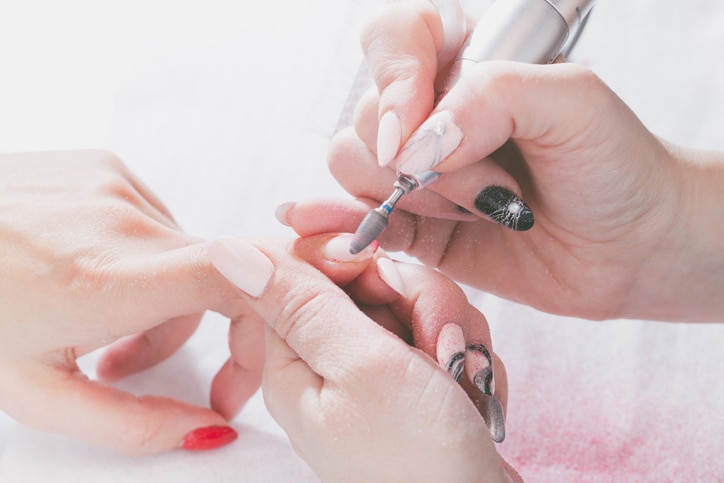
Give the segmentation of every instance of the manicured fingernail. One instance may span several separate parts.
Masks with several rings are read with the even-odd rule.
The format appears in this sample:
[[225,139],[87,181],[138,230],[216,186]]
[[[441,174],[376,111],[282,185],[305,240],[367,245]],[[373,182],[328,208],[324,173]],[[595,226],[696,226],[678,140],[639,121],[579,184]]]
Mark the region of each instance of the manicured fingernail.
[[495,393],[495,388],[492,359],[489,352],[484,345],[478,343],[467,345],[466,352],[466,358],[465,369],[468,377],[482,393],[491,396]]
[[447,323],[441,330],[438,336],[437,342],[436,353],[438,362],[458,383],[461,379],[464,371],[465,352],[466,348],[464,334],[462,329],[459,325],[452,323]]
[[323,246],[323,253],[326,259],[336,262],[360,262],[371,258],[377,250],[379,246],[378,242],[374,241],[361,251],[355,254],[350,254],[350,244],[354,235],[350,234],[341,234],[331,239]]
[[534,219],[533,214],[527,204],[514,194],[505,188],[498,186],[491,186],[482,190],[476,197],[474,204],[479,211],[498,223],[508,228],[518,231],[525,231],[531,229],[534,224]]
[[274,266],[270,260],[254,246],[237,238],[225,237],[211,241],[208,250],[210,259],[213,265],[221,274],[242,291],[255,298],[261,297],[265,292],[274,272]]
[[400,152],[398,164],[398,170],[405,174],[418,174],[432,169],[451,154],[460,144],[463,138],[463,132],[457,125],[451,111],[441,111],[433,115],[416,130]]
[[179,446],[183,449],[193,451],[206,450],[215,449],[228,444],[237,439],[238,433],[232,428],[228,426],[211,426],[197,429],[187,434]]
[[377,261],[378,272],[381,279],[391,288],[399,294],[404,296],[406,293],[406,287],[399,271],[394,261],[388,258],[381,257]]
[[280,205],[275,209],[275,216],[278,221],[282,224],[286,226],[291,226],[288,217],[289,210],[295,205],[295,202],[288,202]]
[[400,147],[402,133],[400,120],[396,114],[392,111],[387,111],[380,120],[377,141],[377,152],[378,162],[381,167],[385,167],[394,159],[398,152]]
[[498,443],[502,443],[505,438],[505,419],[502,405],[498,399],[492,396],[483,396],[480,402],[480,411],[490,432],[492,440]]

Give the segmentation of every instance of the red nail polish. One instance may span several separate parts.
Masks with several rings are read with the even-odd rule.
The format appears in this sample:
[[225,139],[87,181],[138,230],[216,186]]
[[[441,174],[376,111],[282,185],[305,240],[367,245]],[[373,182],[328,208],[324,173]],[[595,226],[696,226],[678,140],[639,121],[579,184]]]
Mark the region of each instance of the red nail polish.
[[228,426],[211,426],[197,429],[187,434],[184,438],[180,447],[183,449],[193,451],[214,449],[230,443],[238,438],[238,433],[232,428]]

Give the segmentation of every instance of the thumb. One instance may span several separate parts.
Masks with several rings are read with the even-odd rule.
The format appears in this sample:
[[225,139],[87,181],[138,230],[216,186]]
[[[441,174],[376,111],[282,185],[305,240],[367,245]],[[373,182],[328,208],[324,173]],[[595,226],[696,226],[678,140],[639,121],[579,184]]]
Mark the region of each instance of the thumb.
[[[358,253],[367,258],[329,264],[317,259],[316,263],[326,265],[326,275],[294,254],[295,246],[277,242],[256,246],[240,239],[223,238],[212,241],[209,247],[209,258],[218,271],[239,289],[238,297],[264,320],[315,373],[324,378],[337,379],[347,370],[362,366],[370,356],[370,351],[378,354],[381,359],[393,349],[389,344],[401,344],[384,329],[366,317],[348,296],[333,281],[341,282],[352,280],[372,265],[372,251]],[[325,235],[298,242],[297,248],[314,259],[324,253],[341,254],[349,250],[349,237],[342,238]],[[341,361],[345,361],[343,368],[339,367]]]
[[[611,132],[600,128],[609,117],[620,120],[621,116],[608,116],[614,105],[608,101],[612,98],[608,88],[587,68],[574,64],[537,65],[504,61],[480,62],[457,82],[441,101],[429,118],[411,138],[417,139],[434,125],[445,133],[438,142],[443,145],[447,142],[451,145],[443,154],[423,167],[401,155],[397,162],[401,171],[413,174],[425,169],[447,172],[475,163],[495,152],[511,138],[524,150],[529,164],[537,153],[527,148],[536,145],[541,149],[547,147],[565,147],[566,152],[604,141]],[[628,129],[627,125],[617,129]]]

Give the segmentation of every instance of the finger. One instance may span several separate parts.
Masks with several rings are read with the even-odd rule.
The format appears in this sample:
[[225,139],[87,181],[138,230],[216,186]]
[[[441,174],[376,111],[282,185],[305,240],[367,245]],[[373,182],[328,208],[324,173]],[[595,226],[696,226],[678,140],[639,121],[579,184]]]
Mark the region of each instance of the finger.
[[[378,206],[378,201],[368,200],[321,199],[317,200],[308,200],[282,205],[277,211],[277,216],[284,224],[293,228],[297,234],[303,237],[324,233],[337,232],[354,232],[370,209]],[[404,211],[395,211],[391,216],[389,225],[378,239],[380,246],[389,251],[402,251],[410,247],[414,240],[417,217]]]
[[15,400],[23,403],[13,406],[4,405],[10,414],[23,423],[35,428],[62,434],[131,455],[145,455],[182,447],[189,449],[201,449],[204,445],[199,443],[198,436],[202,434],[208,438],[202,442],[208,448],[230,442],[237,436],[221,416],[209,409],[198,407],[168,398],[152,396],[136,396],[106,385],[91,381],[79,372],[59,367],[38,366],[30,363],[18,375],[5,375],[5,379],[12,378],[11,385],[16,391]]
[[[496,391],[494,395],[485,394],[480,392],[476,384],[472,384],[472,389],[469,384],[466,390],[474,402],[479,412],[483,417],[489,429],[493,441],[500,443],[504,441],[506,435],[505,422],[505,412],[507,405],[507,374],[503,365],[499,358],[493,354],[493,363],[495,370],[497,385]],[[468,362],[466,359],[466,369]]]
[[243,407],[259,388],[261,383],[264,361],[264,322],[257,314],[249,314],[231,322],[229,333],[229,344],[231,356],[214,378],[211,388],[211,407],[228,420],[232,419]]
[[[341,183],[345,190],[354,196],[382,200],[386,199],[393,193],[393,185],[397,179],[397,175],[393,170],[386,168],[380,168],[367,148],[351,129],[346,129],[337,134],[330,144],[328,155],[328,162],[331,173]],[[403,197],[397,205],[397,210],[405,210],[419,215],[456,220],[473,220],[478,218],[463,210],[458,205],[428,189],[414,191]]]
[[179,229],[170,212],[157,196],[116,156],[107,152],[87,151],[79,153],[74,152],[75,156],[87,156],[89,160],[98,164],[105,172],[105,176],[97,176],[94,182],[99,190],[113,195],[118,199],[128,203],[139,209],[146,215],[164,226],[174,229]]
[[337,234],[331,233],[304,237],[294,241],[293,248],[293,253],[319,270],[338,286],[345,286],[360,275],[370,264],[371,259],[377,250],[379,244],[374,241],[357,254],[350,254],[350,245],[354,235],[347,233]]
[[[238,239],[218,239],[209,246],[210,258],[217,270],[239,289],[239,297],[265,320],[301,359],[305,360],[313,371],[320,376],[338,381],[347,377],[355,377],[351,368],[365,366],[371,360],[385,360],[391,351],[399,351],[400,341],[364,316],[344,292],[317,269],[290,253],[290,247],[280,243],[265,243],[263,247],[257,247]],[[353,270],[362,271],[369,265],[364,263],[340,263],[342,271]],[[264,269],[257,269],[253,281],[248,275],[249,266],[260,266],[264,262]]]
[[[604,140],[604,130],[598,129],[598,140],[579,135],[596,124],[599,128],[605,106],[590,106],[600,97],[591,95],[591,89],[602,88],[602,84],[590,70],[575,64],[535,65],[502,61],[492,61],[476,64],[470,73],[461,78],[441,101],[428,121],[436,119],[444,123],[448,132],[464,133],[456,148],[449,156],[436,159],[434,170],[444,172],[455,170],[488,156],[511,138],[519,142],[534,141],[541,146],[553,146],[568,145],[567,149],[575,149],[578,144]],[[581,110],[581,105],[587,105],[589,109]],[[606,99],[610,96],[599,96]]]
[[505,439],[505,422],[503,401],[498,394],[504,391],[507,396],[507,381],[500,360],[494,357],[488,324],[483,314],[470,304],[461,288],[449,279],[426,267],[397,262],[395,266],[399,270],[407,295],[392,306],[401,314],[401,320],[410,320],[415,345],[432,357],[457,381],[463,384],[484,418],[494,441],[500,443]]
[[354,123],[354,130],[370,151],[372,153],[377,154],[377,141],[379,126],[378,112],[379,110],[379,95],[376,87],[372,87],[366,91],[360,99],[355,109],[353,117]]
[[431,3],[417,1],[394,5],[372,19],[362,31],[361,43],[380,95],[378,118],[380,122],[377,150],[380,164],[384,166],[394,158],[401,144],[426,117],[432,109],[435,99],[434,85],[438,70],[438,54],[442,48],[444,40],[443,25],[437,11]]
[[162,201],[141,179],[128,169],[126,167],[125,172],[126,178],[147,203],[151,206],[175,227],[179,227],[177,223],[170,211]]
[[297,430],[307,417],[304,409],[310,407],[306,402],[311,396],[319,393],[324,382],[323,378],[314,372],[285,341],[271,327],[265,327],[265,344],[264,348],[266,355],[262,383],[264,401],[267,408],[274,419],[290,434],[305,434]]
[[166,359],[176,352],[193,334],[201,321],[202,314],[194,314],[178,317],[146,331],[123,338],[112,344],[103,354],[98,361],[96,368],[97,376],[102,380],[110,382],[144,370],[153,366]]
[[134,254],[113,263],[109,269],[94,277],[99,278],[93,283],[101,283],[106,287],[118,287],[118,290],[106,290],[107,298],[100,297],[98,304],[102,307],[111,303],[118,308],[112,315],[118,322],[109,323],[109,327],[120,327],[123,332],[114,335],[118,337],[147,330],[168,320],[212,310],[233,318],[244,309],[239,304],[234,287],[211,266],[208,256],[208,242],[194,242],[183,239],[174,242],[178,246],[173,248]]

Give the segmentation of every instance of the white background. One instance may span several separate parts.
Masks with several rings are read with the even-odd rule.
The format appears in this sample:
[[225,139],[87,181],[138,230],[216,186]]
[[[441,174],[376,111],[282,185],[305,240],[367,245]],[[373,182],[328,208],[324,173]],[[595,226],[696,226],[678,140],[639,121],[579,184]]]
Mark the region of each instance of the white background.
[[[291,236],[272,217],[278,203],[312,196],[345,195],[326,172],[325,150],[361,61],[357,37],[360,22],[380,1],[333,0],[260,2],[206,1],[0,1],[0,152],[101,147],[115,151],[166,203],[183,227],[196,235]],[[724,407],[722,327],[623,321],[596,323],[554,317],[471,292],[490,320],[496,350],[507,364],[510,382],[507,439],[500,451],[531,481],[711,481],[724,474]],[[601,0],[572,59],[589,65],[629,104],[651,130],[669,140],[697,148],[724,150],[724,8],[719,1]],[[249,481],[317,481],[312,472],[293,454],[282,431],[270,419],[258,394],[233,423],[241,437],[228,448],[202,455],[178,452],[142,459],[129,459],[81,443],[21,427],[0,414],[0,481]],[[139,393],[159,393],[205,404],[211,377],[227,356],[224,320],[210,313],[188,346],[160,366],[123,382],[121,386]],[[82,362],[92,376],[94,355]]]

